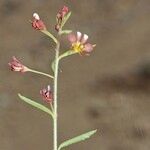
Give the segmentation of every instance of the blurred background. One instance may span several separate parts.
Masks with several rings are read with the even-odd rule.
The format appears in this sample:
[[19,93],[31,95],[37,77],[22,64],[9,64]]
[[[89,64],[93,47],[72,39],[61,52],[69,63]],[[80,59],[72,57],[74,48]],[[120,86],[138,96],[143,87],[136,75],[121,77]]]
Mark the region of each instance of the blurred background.
[[[0,0],[0,16],[1,20],[0,27],[0,65],[1,69],[0,74],[0,150],[52,150],[52,123],[47,115],[35,109],[19,100],[17,93],[21,93],[26,96],[37,100],[38,102],[43,103],[39,94],[39,90],[52,82],[47,78],[42,78],[37,75],[29,73],[22,74],[9,71],[8,64],[12,56],[16,56],[26,65],[30,67],[47,73],[51,72],[50,67],[50,63],[54,56],[54,43],[41,33],[32,29],[30,22],[33,12],[38,12],[47,26],[54,34],[55,17],[58,11],[63,5],[67,5],[72,12],[72,16],[66,26],[67,29],[77,30],[88,34],[90,42],[98,44],[95,49],[89,57],[76,55],[63,60],[60,67],[63,71],[59,76],[59,143],[67,139],[88,131],[94,129],[98,129],[97,134],[90,139],[84,142],[70,146],[66,150],[150,150],[150,59],[150,0],[51,0]],[[61,47],[62,51],[69,48],[69,43],[64,35],[62,41],[64,43]]]

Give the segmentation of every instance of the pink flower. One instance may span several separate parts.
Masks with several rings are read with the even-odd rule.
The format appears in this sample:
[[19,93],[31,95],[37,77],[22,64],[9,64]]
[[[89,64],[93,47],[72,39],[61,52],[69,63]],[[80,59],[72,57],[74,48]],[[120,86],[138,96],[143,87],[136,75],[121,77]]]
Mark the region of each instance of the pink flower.
[[46,30],[46,27],[43,21],[42,21],[37,13],[35,13],[34,12],[33,17],[34,18],[32,22],[32,27],[37,30]]
[[21,63],[20,61],[15,58],[15,56],[13,56],[12,59],[13,60],[9,63],[8,64],[10,67],[12,71],[22,72],[23,73],[29,71],[29,68],[28,68]]
[[93,48],[97,45],[93,45],[87,42],[88,38],[88,35],[86,34],[82,34],[81,32],[77,32],[77,33],[76,35],[71,33],[70,35],[69,33],[68,40],[70,41],[71,45],[71,49],[81,54],[84,53],[88,54],[89,53],[93,51]]
[[64,18],[68,13],[69,12],[69,8],[67,6],[63,6],[63,8],[59,11],[57,15],[56,14],[57,24],[55,26],[56,31],[59,31],[61,28]]
[[45,88],[41,90],[40,91],[41,97],[42,95],[43,101],[44,101],[48,103],[52,103],[53,98],[52,93],[52,92],[49,84],[47,87],[47,89]]

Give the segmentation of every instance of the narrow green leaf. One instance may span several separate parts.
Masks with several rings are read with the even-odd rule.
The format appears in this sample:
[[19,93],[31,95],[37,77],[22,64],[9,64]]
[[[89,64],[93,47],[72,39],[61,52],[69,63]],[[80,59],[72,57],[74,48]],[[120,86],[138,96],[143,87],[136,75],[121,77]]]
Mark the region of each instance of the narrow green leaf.
[[31,105],[31,106],[35,106],[34,107],[43,111],[47,113],[52,116],[52,119],[54,117],[52,111],[46,107],[28,98],[23,96],[20,94],[18,94],[19,98],[25,102]]
[[71,50],[69,50],[63,53],[63,54],[59,56],[59,60],[63,58],[77,53],[78,52]]
[[70,17],[71,16],[71,12],[69,12],[64,18],[62,24],[61,23],[61,28],[64,26]]
[[93,130],[93,131],[88,132],[73,138],[66,141],[61,144],[60,145],[58,149],[59,150],[61,150],[63,148],[76,143],[80,142],[89,138],[94,134],[95,134],[97,130]]

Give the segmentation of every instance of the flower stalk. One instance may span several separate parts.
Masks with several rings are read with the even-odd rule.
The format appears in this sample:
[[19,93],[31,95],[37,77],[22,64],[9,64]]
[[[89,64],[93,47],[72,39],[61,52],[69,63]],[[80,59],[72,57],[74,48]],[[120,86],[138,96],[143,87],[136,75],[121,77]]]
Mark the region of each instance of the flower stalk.
[[50,78],[54,79],[54,76],[48,74],[43,72],[38,71],[31,69],[29,69],[29,71],[36,74],[43,75]]
[[41,32],[50,37],[55,43],[55,44],[59,44],[58,43],[57,39],[48,31],[46,30],[41,30]]
[[53,93],[54,97],[54,112],[53,127],[53,150],[57,150],[57,145],[58,147],[57,142],[57,136],[58,130],[57,132],[58,128],[57,121],[58,120],[57,109],[58,104],[57,103],[57,97],[58,81],[58,76],[59,60],[59,54],[60,44],[58,41],[56,46],[55,53],[55,62],[54,66],[55,64],[54,71],[54,95]]

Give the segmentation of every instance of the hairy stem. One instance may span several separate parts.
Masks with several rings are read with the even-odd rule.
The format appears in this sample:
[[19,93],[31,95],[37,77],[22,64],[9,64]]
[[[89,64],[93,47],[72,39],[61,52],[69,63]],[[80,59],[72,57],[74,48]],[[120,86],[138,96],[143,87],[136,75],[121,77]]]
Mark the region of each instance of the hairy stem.
[[73,50],[67,50],[67,51],[60,55],[58,59],[60,60],[61,59],[74,54],[79,53]]
[[57,40],[49,31],[45,30],[41,30],[41,32],[42,32],[48,36],[57,44],[58,44],[58,41]]
[[53,79],[54,77],[51,75],[38,71],[31,69],[29,69],[30,72],[35,73],[37,74],[46,76]]
[[54,125],[53,130],[53,149],[56,150],[57,150],[57,145],[58,147],[57,142],[57,115],[58,117],[57,112],[57,92],[58,78],[58,74],[59,62],[59,58],[58,60],[59,56],[60,43],[58,42],[56,46],[55,58],[55,62],[54,77],[54,114],[53,127]]

